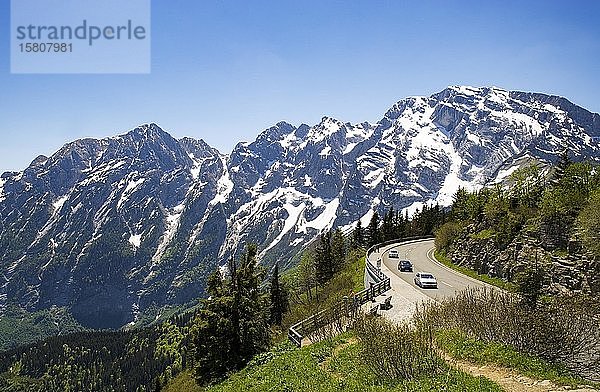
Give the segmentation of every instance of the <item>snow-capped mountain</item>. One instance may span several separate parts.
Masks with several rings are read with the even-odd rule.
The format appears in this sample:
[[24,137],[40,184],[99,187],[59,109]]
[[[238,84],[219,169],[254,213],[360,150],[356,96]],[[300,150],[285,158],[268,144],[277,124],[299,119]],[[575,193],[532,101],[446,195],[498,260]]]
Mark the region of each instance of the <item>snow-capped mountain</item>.
[[258,243],[262,263],[269,264],[277,260],[288,266],[294,255],[323,230],[335,226],[349,226],[361,218],[365,224],[373,212],[390,208],[414,210],[428,201],[448,205],[458,187],[473,189],[501,180],[531,158],[550,163],[567,146],[576,158],[600,161],[600,117],[562,98],[542,94],[457,86],[428,97],[409,97],[394,104],[377,123],[350,124],[325,116],[319,124],[295,126],[282,122],[264,131],[252,143],[240,143],[226,156],[199,139],[175,139],[154,124],[140,126],[124,135],[100,140],[86,139],[69,143],[49,158],[40,156],[24,171],[3,173],[0,179],[0,309],[16,304],[32,312],[55,305],[67,307],[79,322],[89,327],[121,327],[150,309],[170,304],[180,304],[202,295],[206,275],[230,257],[238,257],[246,242]]

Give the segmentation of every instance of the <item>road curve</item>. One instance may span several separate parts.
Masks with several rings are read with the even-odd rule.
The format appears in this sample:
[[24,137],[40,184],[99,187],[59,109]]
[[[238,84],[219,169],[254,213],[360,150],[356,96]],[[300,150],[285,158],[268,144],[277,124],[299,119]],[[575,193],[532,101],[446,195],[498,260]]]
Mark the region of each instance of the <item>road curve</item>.
[[[393,306],[390,310],[382,311],[383,315],[395,321],[401,321],[409,319],[412,315],[417,304],[432,300],[439,300],[445,297],[454,296],[457,292],[470,287],[484,287],[486,284],[459,273],[437,262],[433,256],[434,240],[424,240],[412,241],[402,244],[395,244],[383,246],[370,254],[369,259],[373,265],[377,265],[377,260],[382,259],[381,270],[390,278],[391,290],[384,295],[393,297],[391,302]],[[438,282],[438,289],[423,289],[415,285],[413,281],[416,272],[428,272],[433,274]],[[399,260],[408,259],[414,266],[414,272],[401,272],[397,269]],[[399,258],[389,258],[388,251],[395,248],[399,253]],[[378,302],[383,300],[378,297]]]
[[[433,255],[434,249],[434,239],[424,241],[383,247],[380,254],[384,263],[387,267],[389,271],[398,276],[405,282],[412,285],[430,298],[437,299],[453,296],[458,292],[470,287],[475,288],[484,287],[485,283],[479,281],[455,271],[447,267],[436,261]],[[433,274],[436,278],[438,282],[438,289],[422,289],[414,284],[414,276],[416,272],[428,272]],[[398,269],[398,262],[404,259],[408,260],[413,264],[414,270],[412,273],[408,272],[400,272]],[[398,250],[399,255],[399,259],[389,258],[389,252],[392,249]]]

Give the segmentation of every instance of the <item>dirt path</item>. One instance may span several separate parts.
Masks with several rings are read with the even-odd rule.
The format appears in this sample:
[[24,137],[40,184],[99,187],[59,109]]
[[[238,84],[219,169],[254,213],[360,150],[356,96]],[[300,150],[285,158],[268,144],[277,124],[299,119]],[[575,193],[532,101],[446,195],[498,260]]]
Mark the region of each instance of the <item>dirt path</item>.
[[548,380],[535,380],[525,376],[521,375],[516,372],[509,369],[492,365],[479,365],[459,360],[454,359],[446,355],[445,358],[447,362],[456,368],[474,376],[482,376],[498,384],[507,392],[556,392],[561,391],[584,392],[597,392],[598,390],[583,386],[576,388],[565,386],[558,386]]

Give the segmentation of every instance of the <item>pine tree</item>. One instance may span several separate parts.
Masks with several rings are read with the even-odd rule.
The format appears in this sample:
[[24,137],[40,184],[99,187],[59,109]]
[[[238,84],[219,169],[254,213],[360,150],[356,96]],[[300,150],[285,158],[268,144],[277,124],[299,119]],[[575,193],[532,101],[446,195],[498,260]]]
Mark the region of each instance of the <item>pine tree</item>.
[[[317,282],[316,277],[316,266],[314,254],[308,250],[303,252],[298,265],[296,276],[296,284],[300,292],[306,294],[308,301],[313,301],[313,289],[316,285]],[[295,295],[295,299],[301,303],[301,296]]]
[[210,298],[202,301],[202,307],[197,316],[192,330],[196,361],[196,380],[203,385],[221,378],[228,372],[240,369],[256,354],[268,348],[269,340],[268,313],[268,304],[264,295],[258,287],[263,278],[262,271],[257,269],[256,256],[256,246],[250,244],[238,264],[233,258],[229,262],[229,279],[217,278],[217,270],[209,280]]
[[369,224],[367,230],[367,245],[370,247],[382,241],[381,239],[379,227],[379,217],[376,211],[375,211],[372,216]]
[[313,289],[316,284],[316,265],[314,256],[310,251],[305,251],[302,255],[299,265],[298,265],[296,278],[297,284],[301,292],[307,293],[307,297],[310,302],[313,298]]
[[355,228],[352,233],[351,245],[352,249],[356,249],[360,248],[364,246],[364,237],[365,237],[363,228],[360,220],[358,220],[358,221]]
[[287,291],[283,283],[279,279],[279,269],[278,264],[276,264],[270,282],[270,323],[276,325],[281,325],[283,317],[289,306],[288,295]]
[[396,211],[394,218],[393,224],[394,238],[399,239],[406,237],[406,233],[407,229],[406,225],[407,223],[401,211]]
[[223,287],[223,280],[220,272],[217,267],[215,271],[208,276],[207,281],[206,289],[207,293],[211,296],[217,296],[220,294]]
[[316,250],[315,258],[316,272],[316,280],[318,284],[322,285],[332,278],[334,270],[332,253],[331,248],[331,240],[332,234],[330,230],[321,235],[319,245]]
[[569,151],[566,147],[562,152],[556,165],[552,180],[552,184],[556,184],[560,182],[564,176],[568,166],[572,164],[572,161],[569,156]]
[[468,202],[469,194],[465,188],[459,187],[453,198],[453,202],[451,212],[451,216],[453,220],[463,221],[469,219],[469,215],[467,206]]
[[334,273],[339,271],[343,268],[347,252],[346,247],[346,241],[341,231],[338,227],[334,232],[331,239],[331,248],[333,268]]
[[393,223],[394,217],[394,210],[392,206],[388,211],[384,216],[384,217],[381,229],[381,236],[383,241],[387,241],[395,238],[394,231]]

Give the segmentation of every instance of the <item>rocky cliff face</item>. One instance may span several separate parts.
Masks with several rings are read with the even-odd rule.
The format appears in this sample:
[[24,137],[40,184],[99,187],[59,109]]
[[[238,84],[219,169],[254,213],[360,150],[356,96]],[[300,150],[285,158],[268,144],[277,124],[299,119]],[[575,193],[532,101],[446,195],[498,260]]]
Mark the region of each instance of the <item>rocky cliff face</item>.
[[0,306],[14,301],[29,310],[43,309],[55,305],[68,307],[82,324],[96,328],[119,327],[132,320],[136,313],[155,301],[160,303],[184,301],[199,294],[185,285],[216,265],[216,260],[210,257],[218,251],[225,231],[225,221],[220,217],[210,229],[211,238],[206,238],[200,257],[183,259],[177,244],[183,232],[188,239],[189,234],[202,218],[211,219],[210,214],[206,214],[207,204],[215,195],[217,182],[223,169],[221,155],[202,141],[176,140],[155,125],[148,125],[136,129],[124,135],[102,140],[79,140],[66,145],[50,158],[39,157],[23,173],[4,173],[3,198],[0,207],[1,224],[0,249],[3,283],[0,293]]
[[319,124],[296,126],[282,122],[260,133],[254,142],[238,144],[229,155],[222,154],[202,141],[188,138],[177,140],[153,124],[140,126],[126,134],[101,140],[87,139],[71,142],[50,157],[37,157],[25,171],[4,173],[0,178],[0,310],[13,303],[31,311],[56,306],[68,308],[83,325],[98,328],[116,328],[137,319],[144,312],[167,305],[184,303],[203,294],[205,276],[230,257],[238,257],[246,242],[257,242],[262,263],[282,262],[282,267],[289,265],[297,252],[324,230],[336,226],[349,227],[360,219],[366,224],[374,211],[382,212],[390,207],[412,211],[429,202],[449,205],[458,186],[473,190],[503,179],[519,166],[532,159],[551,163],[567,145],[577,158],[599,160],[600,117],[559,97],[498,89],[455,86],[428,97],[409,97],[394,104],[377,123],[351,124],[325,116]]
[[452,250],[449,255],[455,264],[473,269],[479,273],[501,278],[508,281],[513,281],[517,274],[522,272],[531,267],[537,265],[544,270],[544,292],[551,294],[570,292],[600,293],[600,258],[585,252],[579,244],[574,241],[569,244],[570,253],[551,251],[544,249],[540,240],[523,234],[519,235],[505,247],[501,248],[497,246],[492,238],[478,238],[475,234],[477,225],[470,225],[455,242]]

